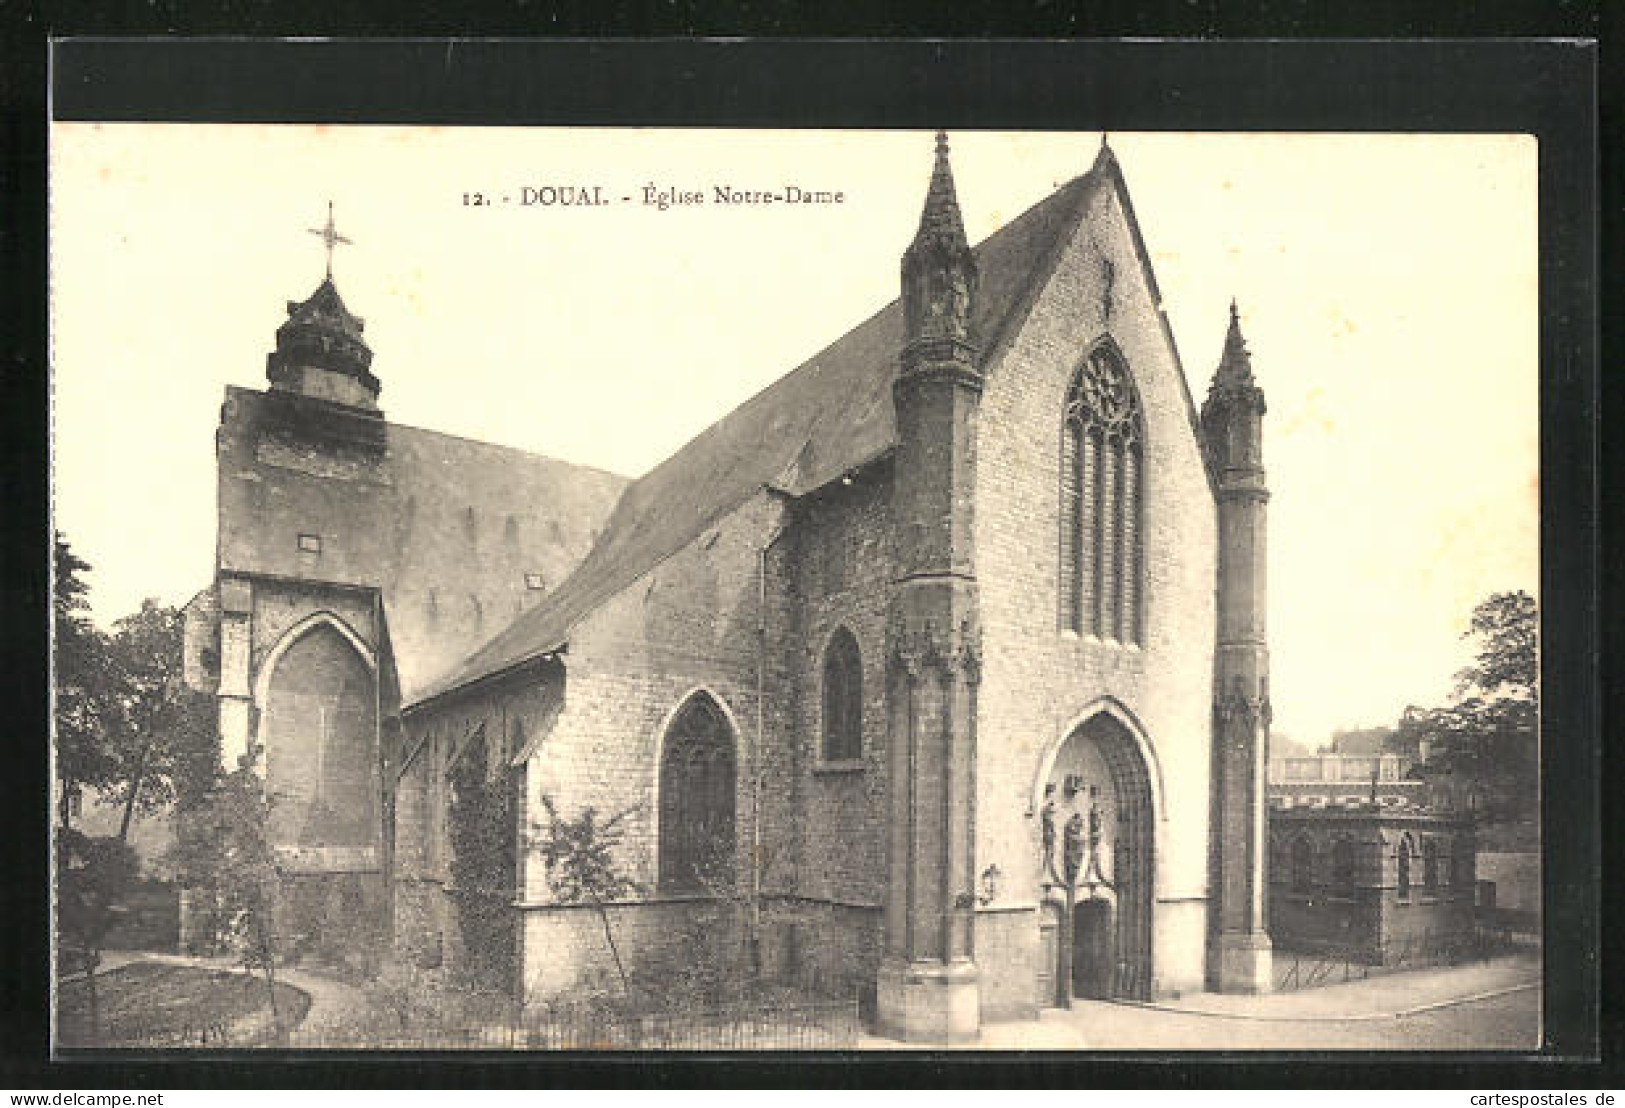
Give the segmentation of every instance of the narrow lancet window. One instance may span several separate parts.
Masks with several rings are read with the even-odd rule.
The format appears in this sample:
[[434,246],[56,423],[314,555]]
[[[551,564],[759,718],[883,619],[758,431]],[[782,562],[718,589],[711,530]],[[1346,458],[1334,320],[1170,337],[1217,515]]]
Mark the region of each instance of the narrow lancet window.
[[842,627],[832,638],[825,654],[823,677],[823,761],[828,762],[848,762],[860,758],[862,753],[862,691],[861,660],[856,642],[851,633]]

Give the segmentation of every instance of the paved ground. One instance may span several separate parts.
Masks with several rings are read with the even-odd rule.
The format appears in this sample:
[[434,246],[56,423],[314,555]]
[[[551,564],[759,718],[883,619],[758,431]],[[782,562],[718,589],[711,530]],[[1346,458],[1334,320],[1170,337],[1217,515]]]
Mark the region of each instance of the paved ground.
[[[1469,966],[1393,974],[1362,981],[1263,997],[1237,997],[1200,994],[1154,1006],[1077,1000],[1072,1010],[1046,1010],[1037,1021],[990,1024],[972,1049],[1019,1050],[1532,1050],[1539,1046],[1540,962],[1533,955],[1520,955]],[[883,1039],[865,1039],[863,1047],[896,1048],[905,1045]]]

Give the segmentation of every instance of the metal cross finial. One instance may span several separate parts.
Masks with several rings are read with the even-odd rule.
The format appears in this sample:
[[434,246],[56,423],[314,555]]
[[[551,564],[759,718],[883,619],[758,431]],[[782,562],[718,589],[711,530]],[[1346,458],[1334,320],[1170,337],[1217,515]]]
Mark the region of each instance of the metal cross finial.
[[324,227],[315,229],[308,229],[308,233],[314,234],[322,238],[326,249],[326,276],[330,280],[332,276],[332,265],[333,253],[335,246],[340,244],[353,245],[353,241],[338,232],[334,223],[332,202],[329,200],[327,221]]

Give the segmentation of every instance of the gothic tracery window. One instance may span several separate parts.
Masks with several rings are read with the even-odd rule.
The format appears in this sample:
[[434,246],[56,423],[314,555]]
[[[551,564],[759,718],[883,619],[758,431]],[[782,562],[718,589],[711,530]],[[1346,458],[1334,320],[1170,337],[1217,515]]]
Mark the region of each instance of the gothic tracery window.
[[673,720],[663,742],[659,783],[658,882],[661,893],[687,894],[713,892],[732,885],[735,840],[735,766],[733,734],[720,709],[710,697],[701,692],[689,699]]
[[834,634],[825,652],[823,668],[823,733],[822,756],[825,762],[851,761],[861,757],[862,737],[862,690],[861,657],[855,640],[850,632],[843,628]]
[[1143,421],[1137,391],[1126,365],[1113,346],[1103,345],[1091,352],[1077,371],[1067,398],[1061,460],[1060,627],[1123,643],[1139,643],[1142,632],[1142,586]]

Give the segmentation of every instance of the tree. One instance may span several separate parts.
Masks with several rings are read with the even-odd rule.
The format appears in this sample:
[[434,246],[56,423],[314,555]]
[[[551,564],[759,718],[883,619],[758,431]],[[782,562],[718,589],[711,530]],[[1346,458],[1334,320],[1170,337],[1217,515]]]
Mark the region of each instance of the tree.
[[265,982],[273,1024],[279,1037],[283,1030],[276,995],[275,960],[275,892],[277,877],[274,853],[267,833],[269,806],[262,782],[249,762],[228,775],[221,772],[195,796],[189,797],[177,811],[175,843],[170,854],[182,883],[207,902],[202,917],[214,940],[232,950],[248,973],[260,972]]
[[132,848],[115,837],[91,837],[64,825],[56,834],[57,862],[57,917],[59,933],[64,943],[76,949],[85,971],[90,1011],[90,1036],[93,1043],[100,1037],[100,1024],[97,974],[107,939],[123,912],[123,905],[139,874],[139,863]]
[[204,692],[186,687],[183,678],[183,619],[180,611],[148,598],[137,612],[118,621],[109,645],[110,665],[118,707],[114,740],[108,744],[103,792],[123,809],[118,838],[126,841],[133,818],[169,807],[179,791],[207,787],[219,757],[212,698]]
[[58,821],[63,829],[71,827],[73,799],[90,789],[99,789],[109,780],[114,766],[110,749],[117,707],[108,638],[88,619],[88,585],[81,575],[92,567],[72,552],[68,540],[59,532],[54,537],[53,637],[54,712],[56,772],[59,784]]
[[1475,663],[1458,674],[1458,691],[1485,696],[1499,695],[1538,704],[1538,610],[1534,597],[1520,591],[1493,594],[1474,608],[1466,636],[1477,639]]
[[562,817],[551,797],[544,794],[541,799],[547,818],[546,823],[532,826],[532,842],[544,863],[551,888],[562,903],[591,904],[596,911],[625,993],[631,994],[627,974],[615,942],[606,907],[608,903],[642,891],[640,885],[620,871],[615,855],[624,840],[624,822],[637,810],[634,806],[601,821],[594,806],[586,806],[574,820]]
[[110,637],[88,620],[87,585],[82,576],[91,567],[73,553],[66,539],[58,533],[55,542],[55,588],[53,598],[56,694],[55,712],[57,773],[61,788],[57,817],[61,827],[71,827],[73,798],[89,790],[111,799],[123,809],[118,838],[127,842],[133,818],[167,807],[181,790],[207,785],[219,755],[212,697],[185,686],[183,679],[183,621],[180,611],[147,599],[139,611],[119,621]]
[[1450,775],[1466,781],[1475,795],[1482,797],[1480,816],[1490,824],[1524,822],[1536,816],[1539,771],[1538,610],[1534,598],[1521,591],[1492,594],[1474,608],[1466,636],[1475,642],[1474,663],[1458,673],[1453,701],[1432,709],[1408,708],[1400,722],[1399,735],[1429,751],[1423,773]]

